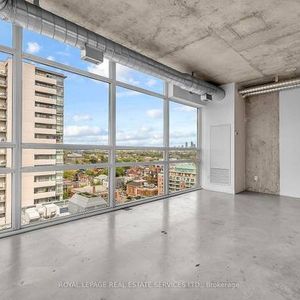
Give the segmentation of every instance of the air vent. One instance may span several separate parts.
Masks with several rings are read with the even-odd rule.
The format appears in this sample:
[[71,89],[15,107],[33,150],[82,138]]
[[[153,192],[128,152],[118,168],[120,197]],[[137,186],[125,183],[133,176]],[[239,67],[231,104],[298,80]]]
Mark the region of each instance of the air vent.
[[[181,88],[180,87],[173,84],[170,84],[169,87],[169,97],[179,102],[187,105],[200,106],[206,105],[207,101],[205,101],[201,99],[203,95],[200,96],[200,95],[190,92]],[[204,95],[208,95],[209,96],[208,94],[204,94]]]
[[210,171],[210,182],[215,184],[219,184],[228,185],[230,184],[230,171],[231,170],[227,169],[211,168]]
[[87,45],[85,45],[84,48],[81,49],[81,59],[94,64],[98,64],[103,63],[104,56],[103,52],[99,51],[99,49],[94,48]]

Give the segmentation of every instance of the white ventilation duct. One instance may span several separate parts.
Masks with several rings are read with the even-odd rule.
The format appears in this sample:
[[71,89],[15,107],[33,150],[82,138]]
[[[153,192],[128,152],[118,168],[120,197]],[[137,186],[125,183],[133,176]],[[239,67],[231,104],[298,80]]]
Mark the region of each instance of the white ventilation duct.
[[22,0],[0,0],[0,16],[5,19],[10,21],[18,25],[75,47],[82,49],[87,46],[95,48],[102,52],[106,58],[110,60],[160,78],[191,92],[198,94],[211,94],[213,100],[222,100],[226,94],[223,89],[207,82],[197,79],[190,75],[182,73],[174,69],[164,65],[99,35],[51,13],[37,6]]

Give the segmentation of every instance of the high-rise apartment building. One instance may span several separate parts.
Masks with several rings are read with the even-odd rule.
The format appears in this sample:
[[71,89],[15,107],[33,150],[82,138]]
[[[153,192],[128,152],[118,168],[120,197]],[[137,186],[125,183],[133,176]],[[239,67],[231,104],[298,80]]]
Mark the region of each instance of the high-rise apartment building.
[[[22,141],[25,143],[33,143],[54,144],[63,142],[63,117],[64,95],[64,83],[65,75],[40,68],[30,63],[23,63],[23,71],[22,82],[23,86],[22,105],[22,129]],[[22,207],[26,208],[37,204],[62,200],[63,198],[63,172],[47,171],[42,172],[24,173],[22,177]],[[0,84],[1,88],[0,93],[0,113],[0,137],[2,141],[6,141],[11,140],[11,106],[12,102],[11,83],[11,59],[0,63]],[[63,163],[63,154],[62,150],[50,149],[29,149],[22,152],[22,161],[23,167],[30,166],[47,166]],[[0,200],[0,224],[2,225],[10,223],[10,203],[11,197],[10,180],[10,176],[3,174],[0,178],[0,192],[0,199],[3,194],[4,201]],[[0,150],[0,161],[12,161],[5,157],[7,150]]]
[[[6,61],[4,62],[0,62],[0,142],[11,142],[12,136],[12,126],[11,128],[12,120],[12,67],[10,61]],[[0,228],[4,227],[5,228],[7,224],[10,224],[11,218],[11,175],[5,174],[0,174]],[[11,151],[4,148],[0,148],[0,167],[10,167],[11,159]]]
[[[169,170],[169,191],[172,192],[180,191],[186,189],[194,187],[196,182],[196,165],[192,163],[180,163],[176,164],[170,165]],[[164,176],[162,171],[158,175],[158,189],[159,193],[163,191],[163,182],[164,182],[163,178]]]
[[170,166],[169,171],[169,191],[172,192],[183,190],[185,189],[194,187],[194,186],[196,182],[196,165],[192,163],[178,163],[180,164],[175,164]]

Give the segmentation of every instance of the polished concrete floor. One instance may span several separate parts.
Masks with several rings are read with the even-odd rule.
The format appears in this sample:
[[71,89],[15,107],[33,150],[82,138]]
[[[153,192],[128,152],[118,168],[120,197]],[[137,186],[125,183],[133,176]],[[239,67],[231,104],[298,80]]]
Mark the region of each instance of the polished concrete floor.
[[243,193],[235,196],[221,193],[210,192],[202,190],[164,200],[154,202],[135,207],[131,210],[122,210],[2,239],[0,241],[0,300],[93,299],[198,299],[263,300],[300,299],[300,199],[296,199],[251,193]]

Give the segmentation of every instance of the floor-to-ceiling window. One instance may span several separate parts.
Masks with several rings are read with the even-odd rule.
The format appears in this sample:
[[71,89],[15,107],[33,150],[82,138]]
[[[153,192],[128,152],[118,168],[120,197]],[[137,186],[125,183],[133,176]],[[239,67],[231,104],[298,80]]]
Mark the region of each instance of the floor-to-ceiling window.
[[169,110],[169,118],[170,122],[169,133],[170,131],[169,140],[170,144],[169,157],[169,192],[171,193],[195,187],[199,182],[199,168],[200,162],[199,160],[200,156],[198,132],[198,118],[199,113],[197,108],[170,101]]
[[199,119],[200,113],[198,108],[177,103],[168,98],[168,86],[165,81],[130,68],[105,60],[99,66],[80,60],[80,50],[59,42],[1,21],[0,54],[0,231],[30,227],[58,220],[63,220],[130,204],[134,202],[155,199],[165,195],[200,187],[199,172]]

